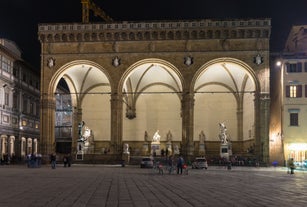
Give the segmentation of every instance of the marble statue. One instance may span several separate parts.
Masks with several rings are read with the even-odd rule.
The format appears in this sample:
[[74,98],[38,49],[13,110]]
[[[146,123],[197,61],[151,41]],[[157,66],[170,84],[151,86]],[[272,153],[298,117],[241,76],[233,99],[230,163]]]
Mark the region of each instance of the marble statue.
[[84,128],[84,132],[82,137],[83,137],[84,145],[85,147],[89,147],[92,143],[93,145],[93,138],[91,129],[89,127],[85,126]]
[[201,133],[199,135],[199,142],[200,144],[204,144],[205,139],[206,139],[205,135],[203,131],[201,131]]
[[177,144],[175,144],[174,149],[174,154],[180,154],[179,148]]
[[160,142],[160,138],[161,136],[159,134],[159,130],[157,130],[153,136],[153,140],[151,141],[156,142]]
[[129,150],[129,144],[127,143],[126,142],[123,146],[123,153],[125,154],[129,154],[130,153]]
[[84,127],[84,131],[82,137],[84,145],[83,144],[83,149],[84,153],[93,153],[94,151],[94,137],[92,133],[92,131],[89,127],[85,126]]
[[172,141],[172,135],[170,131],[167,133],[167,141],[170,142]]
[[227,144],[228,142],[229,141],[226,133],[227,129],[225,123],[219,123],[220,129],[220,131],[219,138],[222,144]]
[[149,138],[147,131],[145,131],[144,138],[145,141],[150,141]]

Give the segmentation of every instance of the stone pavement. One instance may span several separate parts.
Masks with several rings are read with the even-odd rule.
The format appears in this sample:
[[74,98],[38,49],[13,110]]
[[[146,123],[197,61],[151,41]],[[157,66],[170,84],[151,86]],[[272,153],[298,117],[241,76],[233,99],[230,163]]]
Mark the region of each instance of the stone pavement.
[[68,169],[60,165],[54,170],[47,165],[40,168],[28,168],[22,165],[11,166],[0,166],[0,207],[7,207],[51,207],[55,206],[66,207],[100,206],[121,207],[138,206],[142,207],[153,206],[182,206],[186,207],[195,206],[201,207],[208,206],[216,207],[233,206],[243,207],[276,206],[282,207],[295,206],[307,206],[306,182],[307,171],[296,171],[294,175],[287,174],[286,168],[260,168],[234,167],[229,171],[223,167],[209,166],[209,170],[189,169],[189,175],[166,174],[160,175],[152,169],[142,169],[137,166],[130,166],[122,167],[118,165],[74,165]]

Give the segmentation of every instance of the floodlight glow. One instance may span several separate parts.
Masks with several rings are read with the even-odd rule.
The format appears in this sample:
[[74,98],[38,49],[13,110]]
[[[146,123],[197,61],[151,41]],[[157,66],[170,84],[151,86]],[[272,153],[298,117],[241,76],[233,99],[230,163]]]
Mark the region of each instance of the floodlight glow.
[[277,61],[276,64],[276,66],[281,66],[281,61]]
[[290,144],[289,144],[288,148],[289,150],[298,151],[306,151],[307,149],[307,144],[305,143],[292,143]]

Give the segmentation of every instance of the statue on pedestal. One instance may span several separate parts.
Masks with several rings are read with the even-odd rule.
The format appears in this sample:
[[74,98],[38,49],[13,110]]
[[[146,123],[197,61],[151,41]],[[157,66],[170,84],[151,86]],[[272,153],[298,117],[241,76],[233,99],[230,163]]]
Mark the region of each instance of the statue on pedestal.
[[83,136],[84,147],[83,145],[84,151],[84,153],[93,153],[94,151],[94,137],[92,133],[92,130],[88,128],[90,127],[85,126],[84,128],[84,132],[82,138]]
[[150,141],[147,131],[145,131],[144,136],[145,143],[144,141],[143,145],[142,150],[143,155],[146,155],[149,149],[149,143]]
[[126,154],[130,154],[129,149],[129,144],[125,143],[123,146],[123,153]]
[[203,131],[201,131],[201,133],[199,135],[199,151],[202,155],[205,154],[205,139],[206,139],[205,135]]
[[205,135],[203,131],[201,131],[201,133],[199,135],[199,142],[200,144],[204,144],[205,139],[206,139]]
[[145,131],[144,138],[144,139],[146,142],[150,141],[149,138],[147,131]]
[[176,155],[180,154],[180,152],[179,148],[177,144],[175,144],[174,149],[174,154],[178,154]]
[[79,138],[78,142],[80,142],[80,144],[78,144],[78,151],[83,151],[81,152],[86,154],[89,153],[93,153],[94,151],[94,137],[91,129],[87,126],[86,126],[84,121],[80,122],[78,127],[79,133]]
[[167,142],[171,142],[172,140],[172,135],[170,131],[167,133]]
[[227,129],[225,123],[219,123],[220,129],[220,131],[219,138],[221,142],[220,149],[220,157],[229,160],[229,158],[232,154],[232,146],[228,137],[227,132],[226,134]]
[[172,135],[170,131],[167,133],[167,137],[166,150],[166,155],[168,156],[172,154]]
[[153,136],[153,138],[151,144],[151,151],[152,155],[156,156],[157,154],[157,156],[161,155],[160,146],[160,138],[161,136],[159,134],[159,130],[157,130]]

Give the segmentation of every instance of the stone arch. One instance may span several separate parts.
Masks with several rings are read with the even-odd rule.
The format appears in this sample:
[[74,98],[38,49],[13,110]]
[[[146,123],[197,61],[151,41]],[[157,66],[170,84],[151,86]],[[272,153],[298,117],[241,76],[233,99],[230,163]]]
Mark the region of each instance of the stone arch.
[[[123,112],[123,140],[127,141],[144,141],[144,132],[147,131],[150,138],[156,130],[159,129],[162,136],[161,140],[165,141],[167,132],[171,130],[174,135],[174,140],[181,141],[181,132],[182,128],[181,117],[181,95],[184,85],[183,77],[179,70],[169,62],[161,59],[149,58],[137,62],[127,68],[120,81],[118,91],[121,93],[126,110],[126,114]],[[164,122],[167,118],[175,120],[167,122],[170,124],[165,124]]]
[[[81,121],[85,121],[87,125],[95,134],[95,141],[99,142],[110,141],[111,137],[111,107],[110,98],[112,89],[112,80],[107,70],[97,63],[89,60],[77,60],[66,63],[55,72],[50,81],[48,87],[48,93],[50,98],[54,100],[58,84],[63,77],[68,87],[68,92],[71,97],[72,105],[72,140],[72,153],[76,148],[76,143],[78,139],[77,129],[78,125]],[[53,129],[55,126],[55,122],[56,116],[50,121],[50,125],[53,125]],[[54,136],[49,135],[49,142],[54,143]],[[55,109],[49,109],[52,117],[55,113]],[[102,104],[106,107],[101,107]]]
[[218,136],[219,132],[217,123],[226,121],[227,128],[229,128],[228,132],[231,132],[231,137],[232,141],[241,143],[241,151],[244,142],[252,140],[253,144],[255,141],[256,131],[258,127],[256,119],[258,111],[257,99],[261,89],[258,78],[254,70],[249,65],[242,61],[234,58],[218,58],[210,61],[201,66],[197,72],[196,72],[191,85],[191,92],[194,93],[195,102],[194,121],[194,134],[199,134],[199,132],[203,130],[207,136],[207,141],[218,141]]
[[245,69],[251,77],[254,82],[256,88],[255,89],[256,91],[260,91],[260,84],[258,80],[257,76],[253,68],[252,68],[246,63],[238,59],[232,58],[224,57],[222,58],[217,58],[209,61],[201,66],[195,74],[191,83],[190,87],[191,92],[194,91],[195,82],[196,82],[199,76],[207,70],[209,66],[214,64],[221,63],[227,63],[225,62],[236,64],[241,67]]

